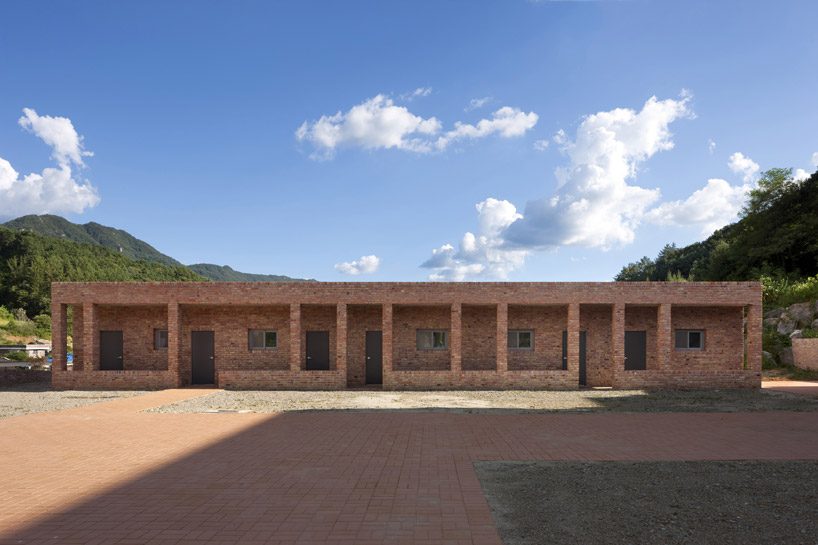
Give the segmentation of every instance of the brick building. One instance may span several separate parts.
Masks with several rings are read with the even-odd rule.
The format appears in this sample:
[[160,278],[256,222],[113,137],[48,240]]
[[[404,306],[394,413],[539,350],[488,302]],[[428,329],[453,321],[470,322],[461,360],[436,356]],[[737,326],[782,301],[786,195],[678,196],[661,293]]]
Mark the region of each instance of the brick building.
[[[338,389],[381,383],[384,389],[569,389],[581,386],[648,387],[759,387],[761,366],[761,285],[756,283],[633,283],[56,283],[52,284],[53,384],[58,388],[167,388],[200,383],[229,388]],[[67,335],[73,339],[74,366],[66,366]]]

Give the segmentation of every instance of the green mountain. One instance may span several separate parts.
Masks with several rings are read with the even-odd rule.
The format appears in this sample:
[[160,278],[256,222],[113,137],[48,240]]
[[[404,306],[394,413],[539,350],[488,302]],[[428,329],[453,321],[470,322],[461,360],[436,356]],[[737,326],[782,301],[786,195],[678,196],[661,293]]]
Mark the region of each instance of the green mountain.
[[791,169],[773,169],[764,173],[753,191],[739,221],[724,227],[703,241],[682,247],[672,244],[666,245],[655,259],[645,257],[624,267],[615,278],[619,281],[685,279],[712,281],[727,280],[756,280],[764,278],[787,282],[818,275],[818,171],[804,181],[794,181]]
[[[93,222],[82,224],[75,224],[57,215],[26,215],[0,225],[13,230],[32,233],[77,243],[100,246],[131,259],[161,264],[173,267],[185,267],[180,262],[160,252],[149,244],[135,237],[126,231],[106,226]],[[255,282],[302,281],[305,279],[291,278],[286,276],[246,273],[234,270],[230,267],[204,263],[189,266],[190,270],[208,280]]]
[[92,222],[81,225],[73,223],[59,216],[53,215],[26,215],[7,222],[2,226],[15,230],[26,231],[79,243],[99,245],[133,259],[159,263],[174,266],[183,265],[174,259],[158,251],[154,247],[124,231]]
[[243,282],[276,282],[299,281],[310,281],[312,280],[301,279],[280,275],[274,275],[247,273],[236,271],[228,266],[221,266],[213,264],[202,263],[187,266],[189,269],[202,276],[214,281]]
[[150,261],[134,259],[96,244],[79,243],[68,239],[42,235],[29,231],[13,230],[0,226],[0,305],[10,309],[24,308],[29,317],[50,313],[50,290],[52,281],[203,281],[207,279],[180,265],[168,265]]

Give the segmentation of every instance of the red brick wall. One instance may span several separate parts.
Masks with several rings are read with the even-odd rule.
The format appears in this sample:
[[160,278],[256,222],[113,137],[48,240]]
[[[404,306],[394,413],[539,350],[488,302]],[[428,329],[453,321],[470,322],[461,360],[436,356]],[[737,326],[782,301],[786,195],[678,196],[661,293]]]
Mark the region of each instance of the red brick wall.
[[365,368],[366,360],[365,339],[367,331],[380,331],[382,327],[382,314],[380,305],[349,305],[348,310],[347,364],[347,381],[349,386],[363,386],[365,382]]
[[[650,283],[105,283],[54,283],[52,287],[52,317],[55,341],[54,383],[59,387],[166,387],[190,381],[190,331],[194,328],[215,330],[217,379],[222,387],[337,388],[362,383],[364,331],[380,329],[382,303],[393,309],[391,329],[384,332],[385,348],[392,339],[394,370],[384,369],[385,388],[576,388],[576,369],[562,371],[562,331],[566,329],[567,307],[579,308],[578,328],[587,332],[588,384],[624,387],[760,386],[761,291],[759,283]],[[168,309],[180,308],[180,345],[171,344],[171,371],[64,371],[65,314],[68,305],[74,305],[75,343],[79,356],[98,354],[98,331],[115,323],[123,329],[144,329],[144,346],[152,346],[152,323],[167,319]],[[624,372],[621,339],[624,329],[648,330],[648,371]],[[324,330],[330,332],[331,365],[338,371],[304,372],[307,330]],[[535,330],[535,350],[530,353],[511,351],[508,357],[510,370],[505,372],[505,318],[498,321],[497,312],[509,305],[508,328]],[[707,349],[701,353],[678,353],[669,349],[674,328],[705,329]],[[448,329],[451,350],[417,351],[416,329]],[[279,333],[277,351],[248,353],[247,330],[273,328]],[[107,306],[150,305],[158,310],[146,317],[128,310],[119,316],[110,315]],[[743,368],[742,316],[747,312],[747,369]],[[456,350],[457,332],[450,329],[462,322],[462,350]],[[289,337],[291,315],[300,326],[300,335]],[[299,341],[298,358],[290,358],[289,343]],[[657,309],[663,309],[663,331],[657,331]],[[133,358],[147,366],[158,366],[158,360]],[[452,322],[452,308],[458,309],[459,320]],[[290,315],[290,303],[302,312]],[[347,317],[346,329],[336,321]]]
[[818,339],[814,338],[796,338],[792,340],[792,348],[795,365],[800,368],[814,370],[818,370]]
[[744,347],[743,342],[743,320],[742,309],[721,307],[676,307],[671,310],[671,327],[675,336],[675,329],[701,329],[705,331],[705,346],[703,351],[681,351],[675,349],[675,343],[671,342],[671,366],[675,371],[724,370],[741,370],[743,366]]
[[563,365],[562,358],[562,333],[566,330],[567,306],[528,306],[510,305],[508,312],[508,330],[533,330],[535,338],[533,350],[517,349],[508,348],[508,370],[561,370]]
[[[123,331],[123,366],[125,370],[167,370],[167,349],[154,350],[154,329],[167,329],[167,312],[165,306],[142,306],[97,306],[97,322],[99,331],[118,330]],[[95,370],[99,368],[99,352],[97,349],[94,365]]]
[[450,349],[418,350],[416,332],[420,329],[430,329],[450,331],[451,309],[447,307],[395,306],[393,317],[393,346],[394,362],[393,369],[406,371],[415,370],[431,371],[436,370],[448,370],[450,365]]
[[463,305],[462,310],[462,367],[463,371],[478,370],[496,370],[496,355],[497,341],[496,337],[497,319],[497,306],[473,305]]
[[613,382],[613,370],[610,350],[611,336],[611,305],[580,305],[580,330],[586,332],[586,373],[587,385],[592,387],[599,386],[611,386]]

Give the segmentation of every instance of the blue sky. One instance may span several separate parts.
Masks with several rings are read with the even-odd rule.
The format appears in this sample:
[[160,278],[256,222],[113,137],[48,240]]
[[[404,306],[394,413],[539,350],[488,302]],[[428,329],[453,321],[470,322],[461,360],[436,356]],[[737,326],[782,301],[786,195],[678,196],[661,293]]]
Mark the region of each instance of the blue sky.
[[4,2],[0,12],[0,220],[26,213],[54,212],[78,222],[95,221],[125,229],[185,263],[214,262],[241,270],[331,280],[509,279],[514,280],[609,280],[626,263],[657,252],[666,242],[690,243],[732,219],[760,171],[779,165],[814,172],[818,149],[818,42],[813,37],[818,8],[815,2],[566,2],[511,0],[486,2]]

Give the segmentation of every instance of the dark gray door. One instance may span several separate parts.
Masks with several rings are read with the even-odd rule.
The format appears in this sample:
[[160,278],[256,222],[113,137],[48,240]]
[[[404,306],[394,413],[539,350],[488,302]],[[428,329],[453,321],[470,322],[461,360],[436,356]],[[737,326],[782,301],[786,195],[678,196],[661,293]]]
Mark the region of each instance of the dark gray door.
[[215,384],[215,358],[214,335],[214,331],[191,331],[192,384]]
[[100,370],[124,370],[123,353],[123,335],[122,331],[100,331]]
[[329,331],[306,331],[306,370],[330,370]]
[[[587,384],[586,350],[586,331],[580,331],[579,363],[579,384],[583,386]],[[562,369],[567,371],[567,331],[563,331],[562,342]]]
[[366,331],[365,347],[366,357],[365,380],[365,384],[382,384],[382,331]]
[[625,370],[646,370],[646,331],[625,331]]

